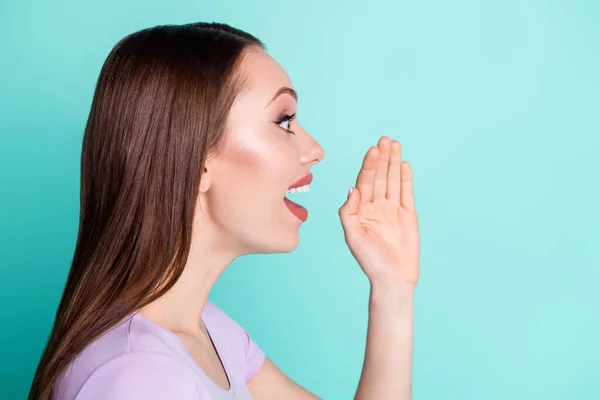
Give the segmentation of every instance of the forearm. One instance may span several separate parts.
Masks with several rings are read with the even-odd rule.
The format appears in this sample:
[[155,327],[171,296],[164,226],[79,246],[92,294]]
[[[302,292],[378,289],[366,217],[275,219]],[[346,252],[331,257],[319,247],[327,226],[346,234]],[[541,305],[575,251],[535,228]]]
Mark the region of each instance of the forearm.
[[369,313],[366,348],[362,373],[354,400],[376,399],[381,400],[410,400],[412,391],[412,362],[413,340],[413,312],[415,284],[393,285],[389,284],[377,285],[372,284],[369,302]]

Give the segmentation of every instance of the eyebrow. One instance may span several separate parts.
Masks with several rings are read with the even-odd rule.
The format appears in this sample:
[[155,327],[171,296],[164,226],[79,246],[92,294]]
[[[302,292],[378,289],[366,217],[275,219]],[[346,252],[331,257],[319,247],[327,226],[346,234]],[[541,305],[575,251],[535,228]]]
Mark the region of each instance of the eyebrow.
[[297,93],[294,89],[287,87],[282,87],[277,90],[277,91],[273,97],[269,102],[265,108],[269,106],[277,97],[285,93],[286,93],[290,95],[297,101],[298,101],[298,97]]

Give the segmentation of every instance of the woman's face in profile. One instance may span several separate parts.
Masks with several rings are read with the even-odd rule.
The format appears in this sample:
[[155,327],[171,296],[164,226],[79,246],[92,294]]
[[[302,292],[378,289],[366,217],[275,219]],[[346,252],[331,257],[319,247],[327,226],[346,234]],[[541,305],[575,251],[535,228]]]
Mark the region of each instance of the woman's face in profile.
[[[228,117],[227,138],[221,154],[207,162],[209,189],[201,195],[203,217],[211,220],[211,229],[216,230],[228,244],[245,253],[270,253],[291,251],[297,247],[299,228],[303,221],[292,213],[284,201],[287,189],[299,179],[307,174],[312,166],[324,158],[324,150],[301,126],[297,118],[288,119],[297,112],[297,102],[290,79],[282,67],[265,51],[257,49],[248,52],[241,65],[241,71],[247,79],[247,87],[234,104]],[[302,205],[302,198],[310,193],[294,194],[294,200]]]

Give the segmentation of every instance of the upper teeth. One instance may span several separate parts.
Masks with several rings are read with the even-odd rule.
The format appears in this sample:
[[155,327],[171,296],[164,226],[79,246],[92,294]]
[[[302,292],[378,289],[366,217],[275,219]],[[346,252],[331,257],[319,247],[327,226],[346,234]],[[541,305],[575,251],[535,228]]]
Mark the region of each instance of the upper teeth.
[[307,185],[305,185],[300,187],[288,189],[286,193],[286,194],[290,193],[301,192],[308,192],[309,190],[309,186]]

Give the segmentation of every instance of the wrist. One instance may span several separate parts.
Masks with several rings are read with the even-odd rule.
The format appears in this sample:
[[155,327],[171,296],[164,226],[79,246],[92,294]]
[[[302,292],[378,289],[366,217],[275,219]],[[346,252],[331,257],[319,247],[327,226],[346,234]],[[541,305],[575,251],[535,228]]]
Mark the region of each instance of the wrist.
[[387,305],[395,307],[400,306],[413,306],[414,298],[416,288],[416,284],[408,282],[378,282],[370,281],[370,288],[371,290],[370,295],[371,301],[375,306]]
[[387,293],[408,294],[414,294],[416,287],[416,282],[400,281],[395,281],[387,279],[377,280],[370,279],[369,281],[370,287],[372,291],[376,290],[379,292]]

